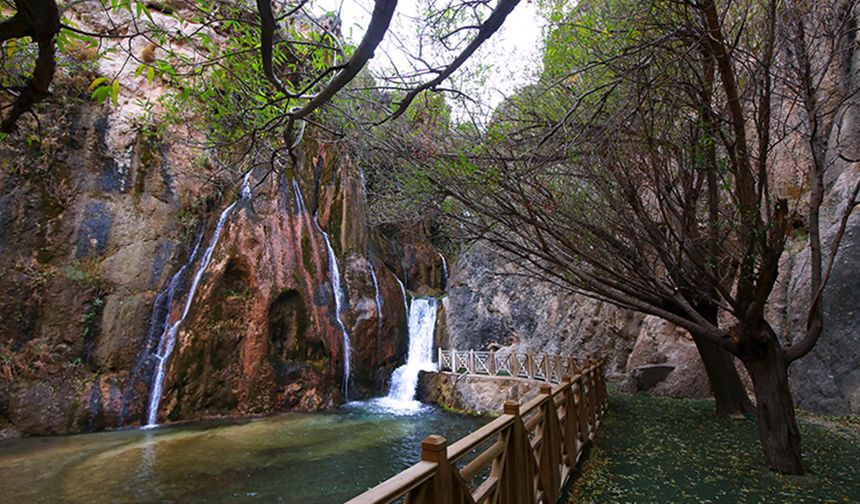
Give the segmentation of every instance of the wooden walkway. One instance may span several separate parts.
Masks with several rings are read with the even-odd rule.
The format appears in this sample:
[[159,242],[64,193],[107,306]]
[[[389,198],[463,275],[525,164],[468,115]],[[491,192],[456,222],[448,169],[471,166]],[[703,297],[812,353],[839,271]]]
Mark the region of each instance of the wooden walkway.
[[592,439],[606,410],[606,385],[603,363],[588,359],[581,368],[574,359],[546,355],[510,354],[483,358],[488,352],[439,351],[440,370],[499,376],[522,377],[545,381],[537,397],[522,405],[512,401],[505,402],[501,416],[449,446],[444,436],[430,435],[421,444],[421,461],[364,493],[350,500],[347,504],[370,504],[400,502],[408,504],[556,504],[563,488],[580,458],[584,445]]

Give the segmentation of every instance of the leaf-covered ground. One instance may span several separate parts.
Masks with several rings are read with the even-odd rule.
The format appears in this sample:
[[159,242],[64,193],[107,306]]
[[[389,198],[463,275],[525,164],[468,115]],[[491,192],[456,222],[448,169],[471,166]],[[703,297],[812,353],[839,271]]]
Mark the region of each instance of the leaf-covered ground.
[[732,420],[715,418],[712,401],[671,399],[638,394],[610,394],[610,409],[574,484],[570,502],[583,503],[695,502],[730,503],[786,502],[795,503],[824,502],[845,502],[860,503],[860,430],[855,419],[823,418],[802,414],[800,420],[804,461],[810,474],[800,477],[784,476],[771,472],[764,467],[754,419]]

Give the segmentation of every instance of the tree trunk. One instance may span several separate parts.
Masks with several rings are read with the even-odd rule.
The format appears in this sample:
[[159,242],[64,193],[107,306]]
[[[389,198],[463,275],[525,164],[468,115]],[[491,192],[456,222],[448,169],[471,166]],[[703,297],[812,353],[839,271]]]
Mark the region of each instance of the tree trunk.
[[705,338],[694,334],[693,338],[706,371],[715,401],[716,414],[720,416],[737,418],[753,412],[755,408],[749,398],[735,366],[733,356],[725,349]]
[[763,343],[757,338],[752,351],[745,351],[742,359],[753,382],[755,393],[759,435],[764,453],[765,463],[769,468],[784,474],[803,474],[804,470],[801,459],[801,441],[787,375],[788,363],[774,336]]
[[[708,377],[711,389],[715,399],[716,415],[727,417],[739,417],[754,411],[754,407],[741,380],[734,362],[734,357],[725,349],[705,337],[691,334],[696,345]],[[714,325],[718,327],[718,309],[715,303],[699,303],[695,305],[696,311]]]

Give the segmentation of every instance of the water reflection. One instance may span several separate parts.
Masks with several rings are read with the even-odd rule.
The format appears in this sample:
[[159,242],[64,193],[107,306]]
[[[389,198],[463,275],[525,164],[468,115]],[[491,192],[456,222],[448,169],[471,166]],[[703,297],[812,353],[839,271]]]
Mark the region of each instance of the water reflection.
[[351,404],[336,413],[293,414],[241,422],[230,421],[147,430],[134,430],[51,438],[24,439],[0,444],[0,502],[65,502],[76,503],[111,502],[245,502],[322,503],[341,502],[418,461],[420,441],[429,434],[443,434],[454,440],[471,431],[486,420],[451,414],[428,405],[415,415],[393,416],[377,401]]

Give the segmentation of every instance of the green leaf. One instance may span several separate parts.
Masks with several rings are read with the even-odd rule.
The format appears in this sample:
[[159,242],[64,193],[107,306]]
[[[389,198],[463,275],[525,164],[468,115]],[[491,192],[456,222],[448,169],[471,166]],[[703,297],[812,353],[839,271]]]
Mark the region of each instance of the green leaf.
[[150,66],[149,66],[147,70],[147,80],[151,85],[152,83],[155,75],[155,71],[154,67]]
[[138,0],[136,3],[136,14],[139,18],[141,13],[145,14],[148,19],[152,22],[154,21],[150,12],[144,2]]
[[107,81],[107,77],[99,77],[95,79],[94,79],[88,88],[88,92],[94,89],[99,86],[106,81]]
[[94,90],[91,96],[92,101],[93,99],[97,104],[102,104],[108,96],[109,92],[110,92],[111,88],[110,86],[101,86]]
[[112,84],[111,91],[111,99],[115,106],[118,104],[118,95],[120,86],[118,80],[114,79]]

